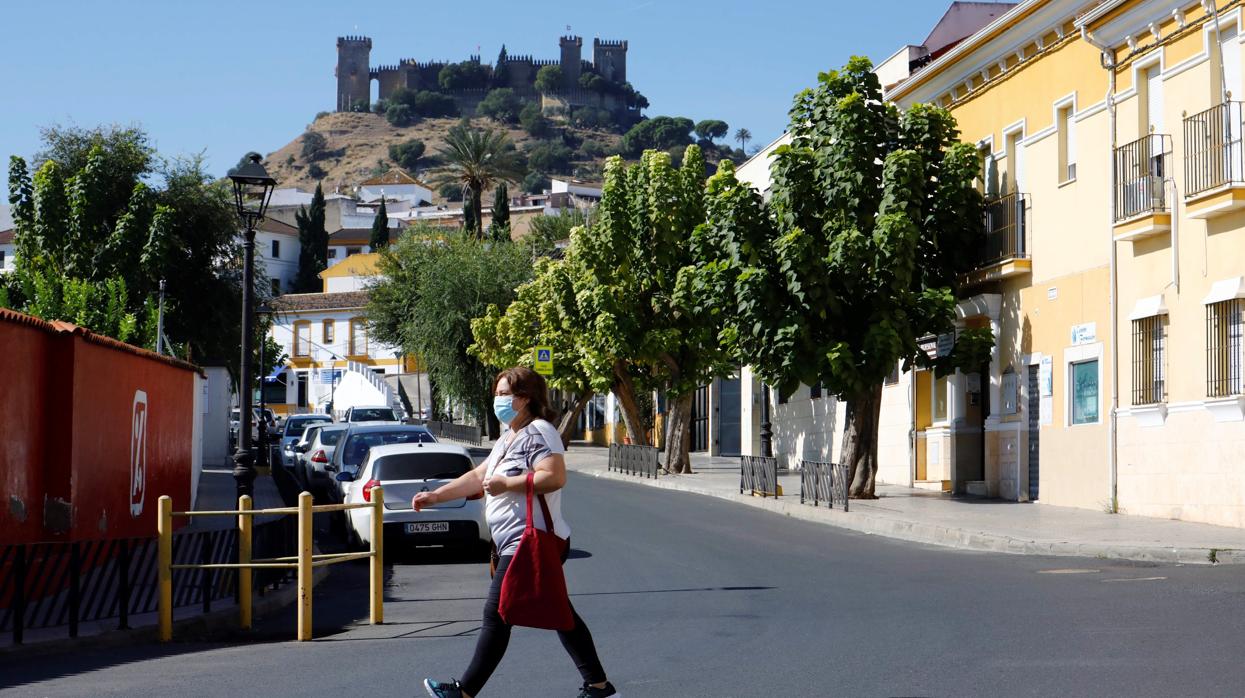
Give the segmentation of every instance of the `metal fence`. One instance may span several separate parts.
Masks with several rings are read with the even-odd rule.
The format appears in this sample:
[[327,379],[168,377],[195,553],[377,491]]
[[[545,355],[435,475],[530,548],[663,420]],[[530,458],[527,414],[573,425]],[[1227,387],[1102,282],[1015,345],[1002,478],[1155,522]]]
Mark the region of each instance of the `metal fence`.
[[1166,179],[1171,176],[1172,141],[1170,136],[1165,134],[1150,134],[1115,149],[1115,221],[1119,222],[1140,215],[1168,211],[1170,203],[1166,196]]
[[610,444],[609,450],[608,470],[615,471],[626,474],[656,479],[658,475],[659,465],[658,459],[659,449],[650,446],[636,445]]
[[478,445],[482,443],[482,430],[479,426],[432,420],[422,421],[414,419],[412,423],[425,425],[433,435],[440,439],[446,439]]
[[779,497],[778,478],[778,459],[773,457],[751,456],[740,456],[741,469],[740,494],[747,493],[758,494],[763,497]]
[[[0,546],[0,633],[10,633],[15,644],[22,644],[26,630],[65,627],[68,637],[77,637],[81,623],[117,619],[117,629],[128,629],[131,616],[157,611],[158,539],[146,538],[44,543]],[[234,570],[174,570],[174,607],[199,607],[210,613],[213,603],[226,599],[235,600],[237,576]],[[184,530],[173,535],[173,558],[176,564],[210,564],[226,562],[236,554],[237,530],[224,528],[215,530]],[[296,530],[292,519],[285,517],[255,526],[254,549],[267,558],[293,555]],[[282,584],[292,576],[289,570],[264,569],[255,571],[255,585],[261,590]]]
[[848,495],[848,469],[847,465],[828,462],[802,460],[801,465],[801,485],[800,500],[802,504],[811,501],[815,507],[824,501],[832,510],[836,503],[841,504],[845,513],[849,510]]
[[1185,190],[1186,196],[1193,196],[1225,185],[1245,183],[1245,149],[1243,145],[1243,134],[1242,103],[1238,101],[1229,101],[1188,117],[1183,122],[1184,134]]

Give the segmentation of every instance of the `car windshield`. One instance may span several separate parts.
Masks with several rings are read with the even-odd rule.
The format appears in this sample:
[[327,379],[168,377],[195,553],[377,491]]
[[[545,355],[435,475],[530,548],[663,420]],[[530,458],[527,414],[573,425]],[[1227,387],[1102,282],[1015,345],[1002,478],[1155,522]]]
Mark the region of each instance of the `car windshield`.
[[351,416],[351,421],[359,422],[364,421],[396,421],[396,417],[392,409],[388,408],[359,408],[352,411]]
[[327,420],[319,418],[307,418],[298,420],[292,419],[286,422],[285,428],[285,437],[297,437],[301,436],[308,426],[315,424],[327,422]]
[[320,443],[324,445],[336,445],[345,431],[345,429],[334,429],[330,430],[321,430],[319,437]]
[[464,454],[437,452],[413,452],[388,455],[375,461],[373,467],[372,478],[383,481],[437,479],[451,479],[459,477],[469,471],[473,466],[471,459]]
[[435,443],[435,439],[426,431],[406,430],[402,431],[380,431],[354,434],[346,441],[341,461],[346,466],[355,467],[363,461],[371,447],[379,445],[414,443]]

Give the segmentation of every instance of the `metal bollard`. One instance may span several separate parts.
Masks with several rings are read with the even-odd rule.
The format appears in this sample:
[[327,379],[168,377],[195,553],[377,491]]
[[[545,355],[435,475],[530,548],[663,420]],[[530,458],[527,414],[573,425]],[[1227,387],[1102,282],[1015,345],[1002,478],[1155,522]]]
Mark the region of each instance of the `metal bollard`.
[[[239,613],[240,627],[246,631],[252,628],[252,598],[253,570],[248,567],[240,567],[238,571],[239,605]],[[238,564],[243,565],[250,565],[252,558],[252,529],[253,515],[241,514],[238,518]],[[250,495],[242,495],[238,501],[238,510],[243,511],[250,511],[252,507],[252,499]]]
[[372,499],[371,532],[370,585],[370,602],[371,624],[383,624],[383,528],[384,492],[382,487],[378,486],[369,491]]
[[158,580],[159,616],[159,640],[163,642],[172,640],[172,532],[172,498],[163,494],[158,501]]
[[297,641],[308,641],[312,639],[313,550],[313,496],[307,492],[301,492],[298,498],[298,538],[297,573],[298,599],[297,622]]

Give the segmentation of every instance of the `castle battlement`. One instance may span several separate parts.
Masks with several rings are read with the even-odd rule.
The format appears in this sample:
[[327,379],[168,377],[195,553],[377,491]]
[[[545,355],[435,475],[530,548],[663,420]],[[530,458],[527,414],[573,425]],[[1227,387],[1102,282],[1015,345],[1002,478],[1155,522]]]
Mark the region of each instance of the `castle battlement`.
[[[621,83],[626,81],[627,40],[594,40],[591,61],[582,56],[583,37],[570,34],[559,37],[559,57],[537,59],[531,54],[508,55],[503,44],[497,65],[484,64],[479,53],[469,55],[465,62],[484,66],[488,73],[488,83],[492,88],[507,87],[524,94],[535,94],[534,83],[538,69],[558,64],[563,70],[563,88],[573,95],[579,95],[574,91],[583,73],[596,73],[607,79]],[[337,111],[356,109],[370,98],[372,80],[379,82],[379,96],[382,100],[399,88],[441,91],[438,82],[438,72],[452,63],[442,60],[422,60],[403,58],[394,63],[370,66],[371,37],[350,35],[337,37],[338,59],[336,72],[338,92]],[[468,90],[450,94],[464,99],[463,110],[473,109],[479,95]]]

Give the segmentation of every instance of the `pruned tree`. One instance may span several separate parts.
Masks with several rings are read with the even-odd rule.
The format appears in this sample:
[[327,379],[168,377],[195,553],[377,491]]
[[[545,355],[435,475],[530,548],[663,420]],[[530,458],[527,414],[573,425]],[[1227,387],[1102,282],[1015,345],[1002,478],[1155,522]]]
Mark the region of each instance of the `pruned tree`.
[[328,236],[325,223],[326,213],[326,204],[321,185],[318,183],[309,208],[301,206],[295,217],[298,230],[300,247],[298,268],[293,287],[293,293],[312,293],[321,291],[322,285],[319,273],[327,268],[327,250]]
[[372,252],[377,252],[388,246],[390,234],[388,217],[386,205],[383,197],[372,222],[369,244]]
[[492,217],[490,227],[490,234],[493,239],[499,241],[510,241],[511,230],[508,187],[505,182],[500,182],[494,192],[494,200],[492,208]]
[[[770,205],[734,179],[733,168],[725,165],[710,185],[709,224],[697,241],[704,295],[726,319],[722,343],[754,367],[761,378],[784,392],[819,382],[847,402],[841,457],[850,469],[850,494],[855,497],[873,498],[877,465],[878,422],[883,381],[899,361],[948,371],[958,360],[953,356],[935,364],[917,347],[920,337],[953,331],[956,280],[981,237],[981,199],[972,182],[978,168],[973,146],[959,143],[955,121],[947,111],[920,104],[903,113],[882,101],[880,85],[867,58],[854,58],[840,71],[820,74],[817,87],[799,93],[790,112],[791,144],[776,149]],[[993,343],[987,330],[963,332],[954,354],[980,356],[981,347]]]

